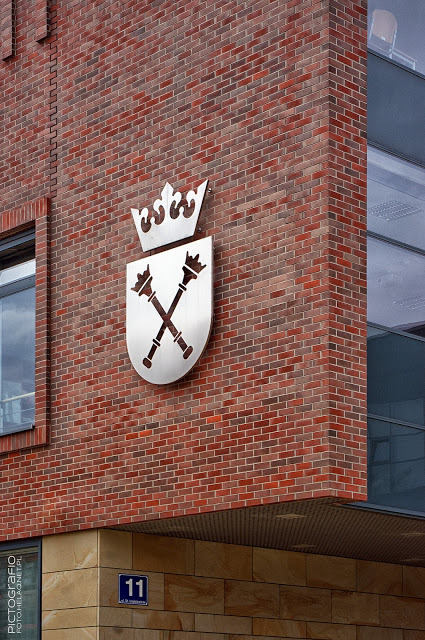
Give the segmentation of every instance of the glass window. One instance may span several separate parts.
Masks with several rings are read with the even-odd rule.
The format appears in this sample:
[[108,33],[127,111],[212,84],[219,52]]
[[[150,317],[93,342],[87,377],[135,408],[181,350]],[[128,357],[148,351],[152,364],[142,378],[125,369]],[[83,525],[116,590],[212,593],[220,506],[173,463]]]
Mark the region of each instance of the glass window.
[[425,392],[425,294],[425,170],[417,166],[376,149],[368,150],[368,321],[378,326],[368,328],[368,502],[425,513],[425,428]]
[[0,242],[0,434],[10,433],[32,428],[35,421],[35,264],[33,239],[26,233],[16,237],[15,241]]
[[379,150],[368,147],[368,229],[376,233],[425,250],[425,169]]
[[425,341],[413,339],[409,337],[386,331],[369,328],[368,333],[368,410],[370,414],[390,418],[417,425],[425,425]]
[[368,240],[368,318],[370,322],[422,336],[425,336],[425,256],[378,239],[371,237]]
[[369,0],[368,5],[368,46],[373,50],[411,69],[425,73],[425,40],[423,34],[423,26],[425,22],[425,4],[423,0]]
[[0,545],[0,637],[5,640],[15,638],[23,640],[38,640],[40,636],[39,607],[40,609],[39,549],[38,545],[25,547],[12,547],[6,544],[2,549]]
[[420,512],[425,512],[425,431],[375,419],[370,419],[368,423],[368,499],[370,503],[402,508]]

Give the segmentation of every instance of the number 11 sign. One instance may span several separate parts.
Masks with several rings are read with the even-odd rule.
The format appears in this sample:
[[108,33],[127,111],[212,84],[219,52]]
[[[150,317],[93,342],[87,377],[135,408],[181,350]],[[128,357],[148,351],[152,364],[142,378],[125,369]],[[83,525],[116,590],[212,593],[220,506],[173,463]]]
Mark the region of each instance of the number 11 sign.
[[146,576],[137,575],[119,574],[119,604],[138,605],[148,606],[148,577]]

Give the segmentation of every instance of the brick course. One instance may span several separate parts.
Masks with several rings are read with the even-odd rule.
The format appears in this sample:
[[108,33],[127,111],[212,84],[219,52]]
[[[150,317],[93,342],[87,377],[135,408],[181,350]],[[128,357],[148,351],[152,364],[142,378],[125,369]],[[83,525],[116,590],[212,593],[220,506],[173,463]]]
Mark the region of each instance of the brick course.
[[[51,235],[50,444],[2,458],[2,510],[8,519],[1,536],[9,538],[286,500],[330,496],[346,500],[366,497],[365,354],[365,107],[366,1],[288,0],[133,1],[87,0],[50,6],[50,36],[38,42],[42,1],[34,18],[29,0],[19,1],[16,56],[0,64],[2,146],[0,150],[0,211],[8,211],[43,197],[51,197]],[[125,263],[143,256],[130,215],[131,206],[151,206],[167,180],[185,192],[209,177],[213,191],[204,205],[198,237],[215,236],[215,318],[212,336],[204,356],[191,374],[175,385],[156,387],[144,382],[132,368],[125,347]],[[28,493],[29,477],[35,490]]]
[[7,0],[2,3],[0,10],[1,43],[1,58],[5,60],[14,54],[14,50],[15,30],[13,4],[12,0]]

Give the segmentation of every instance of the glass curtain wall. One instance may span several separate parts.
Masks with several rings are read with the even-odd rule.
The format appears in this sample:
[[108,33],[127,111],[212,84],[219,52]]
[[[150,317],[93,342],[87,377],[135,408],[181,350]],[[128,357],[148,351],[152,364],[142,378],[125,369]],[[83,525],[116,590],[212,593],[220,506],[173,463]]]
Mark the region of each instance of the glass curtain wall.
[[368,0],[368,45],[370,49],[406,67],[425,75],[425,40],[424,36],[425,12],[425,0]]
[[369,414],[368,437],[368,485],[370,503],[415,511],[425,512],[425,169],[377,149],[368,148],[368,317],[369,321],[368,344],[368,408]]
[[14,547],[9,544],[0,546],[0,638],[4,640],[14,638],[20,638],[20,640],[40,640],[40,550],[39,545],[25,547],[21,544]]

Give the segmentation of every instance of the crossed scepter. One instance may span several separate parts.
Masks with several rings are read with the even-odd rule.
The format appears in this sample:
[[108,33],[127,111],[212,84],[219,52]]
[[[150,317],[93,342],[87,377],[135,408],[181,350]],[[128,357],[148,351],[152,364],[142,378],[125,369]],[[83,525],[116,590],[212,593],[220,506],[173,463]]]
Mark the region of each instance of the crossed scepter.
[[184,273],[183,280],[179,283],[178,288],[168,312],[165,311],[158,299],[155,291],[152,291],[152,277],[150,273],[149,264],[143,274],[137,273],[138,280],[132,290],[138,293],[139,296],[146,295],[162,319],[162,324],[153,342],[148,355],[143,360],[143,364],[149,369],[152,364],[152,359],[157,349],[160,347],[161,341],[166,329],[168,329],[181,349],[183,353],[183,358],[187,359],[193,351],[193,347],[187,345],[181,333],[175,326],[171,318],[179,302],[181,297],[186,290],[188,284],[192,279],[196,279],[201,270],[207,265],[201,265],[198,253],[195,257],[189,256],[187,251],[185,263],[182,268]]

